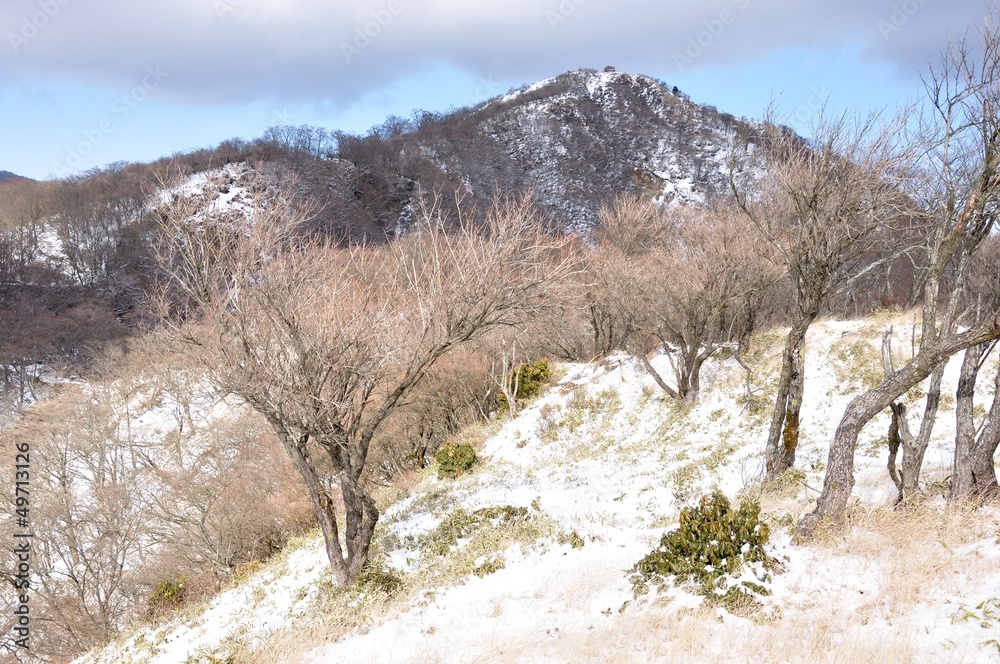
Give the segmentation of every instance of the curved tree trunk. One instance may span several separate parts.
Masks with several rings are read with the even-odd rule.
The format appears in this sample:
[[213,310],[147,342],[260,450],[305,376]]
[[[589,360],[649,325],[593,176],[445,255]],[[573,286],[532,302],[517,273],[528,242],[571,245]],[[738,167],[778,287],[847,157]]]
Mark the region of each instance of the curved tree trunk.
[[858,437],[863,427],[876,415],[891,404],[909,389],[930,375],[935,368],[954,354],[974,345],[1000,337],[1000,316],[993,320],[976,326],[961,334],[950,336],[931,348],[922,349],[908,364],[890,375],[878,386],[854,398],[848,405],[837,429],[829,453],[824,486],[814,511],[803,520],[797,531],[798,536],[805,537],[811,534],[816,527],[825,522],[841,522],[854,485],[854,458]]
[[652,365],[646,355],[639,351],[635,356],[661,389],[671,398],[680,402],[681,396],[677,391],[668,385],[658,371]]

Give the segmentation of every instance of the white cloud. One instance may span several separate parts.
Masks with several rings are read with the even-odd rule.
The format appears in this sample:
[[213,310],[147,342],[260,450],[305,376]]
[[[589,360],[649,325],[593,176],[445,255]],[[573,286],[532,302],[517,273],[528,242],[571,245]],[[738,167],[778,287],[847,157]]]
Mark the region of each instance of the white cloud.
[[450,62],[486,79],[530,81],[576,67],[612,64],[624,69],[670,71],[692,40],[710,41],[690,64],[693,68],[754,58],[778,47],[812,45],[852,40],[863,44],[868,57],[888,59],[905,72],[922,71],[946,43],[948,27],[958,34],[984,13],[980,0],[937,1],[933,0],[845,0],[838,3],[794,0],[715,0],[711,2],[647,0],[513,0],[470,3],[442,0],[365,0],[361,2],[310,0],[176,0],[160,3],[138,3],[131,0],[6,0],[0,9],[0,78],[11,80],[56,78],[128,88],[148,66],[158,66],[171,73],[170,83],[157,92],[165,98],[188,103],[243,102],[271,98],[295,102],[330,100],[345,104],[434,62]]

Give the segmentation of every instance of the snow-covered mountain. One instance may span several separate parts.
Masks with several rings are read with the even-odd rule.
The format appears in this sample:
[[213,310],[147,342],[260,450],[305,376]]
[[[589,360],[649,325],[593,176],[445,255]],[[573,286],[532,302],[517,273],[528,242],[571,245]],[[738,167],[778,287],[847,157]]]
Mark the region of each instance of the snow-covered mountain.
[[496,192],[507,194],[532,193],[542,208],[565,227],[587,227],[595,223],[600,205],[621,192],[639,193],[665,201],[699,201],[728,191],[728,158],[737,132],[748,128],[748,124],[712,107],[691,103],[680,91],[650,77],[608,69],[602,72],[586,69],[566,73],[448,115],[424,114],[408,132],[386,127],[352,143],[341,142],[342,156],[354,162],[363,174],[373,179],[398,177],[421,185],[426,192],[442,185],[459,189],[474,199],[487,200]]

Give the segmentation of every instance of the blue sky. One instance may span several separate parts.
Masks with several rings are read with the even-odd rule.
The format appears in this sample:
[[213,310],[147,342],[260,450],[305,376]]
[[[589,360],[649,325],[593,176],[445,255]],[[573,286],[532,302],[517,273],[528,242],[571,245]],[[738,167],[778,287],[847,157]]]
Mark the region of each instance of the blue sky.
[[459,3],[452,0],[181,0],[149,5],[131,0],[4,0],[0,14],[0,168],[38,179],[77,173],[120,160],[145,161],[236,137],[254,138],[272,124],[309,124],[358,133],[392,114],[408,116],[415,109],[442,111],[476,102],[571,69],[611,65],[628,72],[649,74],[679,87],[694,99],[739,116],[758,117],[774,98],[789,124],[805,133],[824,101],[830,109],[889,107],[921,95],[920,77],[949,42],[982,20],[984,5],[978,0],[727,0],[670,2],[642,0],[508,0],[504,2]]

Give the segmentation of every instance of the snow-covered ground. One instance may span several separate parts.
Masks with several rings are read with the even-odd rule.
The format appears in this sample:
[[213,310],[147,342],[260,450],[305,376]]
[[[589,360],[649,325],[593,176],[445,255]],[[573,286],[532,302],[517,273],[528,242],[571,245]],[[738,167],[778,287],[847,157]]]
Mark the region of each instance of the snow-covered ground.
[[220,213],[235,212],[249,215],[253,210],[252,195],[243,184],[254,172],[245,162],[233,163],[193,174],[174,187],[162,189],[159,193],[159,203],[165,204],[175,197],[195,198],[205,195],[207,191],[214,197],[201,213]]
[[[963,662],[996,661],[1000,653],[1000,531],[996,509],[956,512],[931,505],[908,513],[869,509],[890,504],[896,493],[885,471],[888,418],[880,415],[863,433],[857,457],[857,500],[849,531],[803,545],[793,544],[788,527],[811,508],[825,468],[828,441],[850,396],[880,378],[879,341],[887,319],[819,323],[809,337],[806,392],[797,465],[803,472],[783,487],[761,494],[756,487],[781,337],[764,338],[745,360],[755,368],[748,397],[746,375],[732,359],[706,364],[701,399],[695,407],[682,408],[667,400],[648,376],[624,355],[590,365],[563,365],[559,382],[518,415],[466,436],[481,444],[479,468],[453,481],[428,473],[386,497],[377,544],[386,566],[400,577],[404,586],[390,597],[369,589],[347,593],[332,587],[319,535],[305,538],[255,576],[216,597],[210,604],[79,660],[86,663],[211,661],[237,652],[237,661],[342,662],[477,662],[832,661]],[[701,598],[680,589],[636,600],[626,573],[676,521],[680,509],[715,488],[732,498],[759,497],[772,531],[770,552],[784,562],[759,613],[741,617],[701,605]],[[950,470],[955,403],[946,397],[923,473],[930,494]],[[896,353],[904,357],[910,335],[909,318],[896,319]],[[476,509],[518,507],[517,517],[476,516]],[[444,525],[471,523],[451,541],[442,539]],[[958,359],[949,366],[944,393],[954,394]],[[666,357],[653,362],[667,372]],[[977,403],[993,397],[984,390]]]

